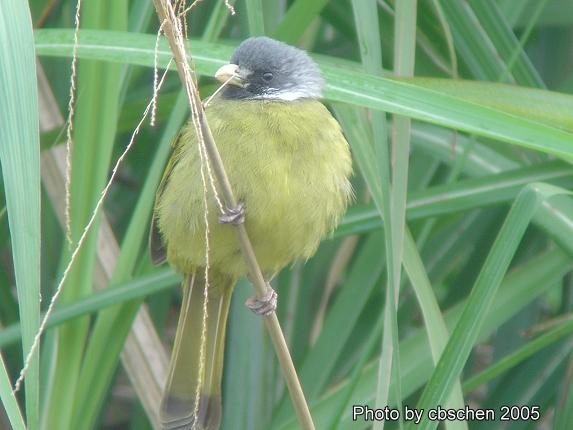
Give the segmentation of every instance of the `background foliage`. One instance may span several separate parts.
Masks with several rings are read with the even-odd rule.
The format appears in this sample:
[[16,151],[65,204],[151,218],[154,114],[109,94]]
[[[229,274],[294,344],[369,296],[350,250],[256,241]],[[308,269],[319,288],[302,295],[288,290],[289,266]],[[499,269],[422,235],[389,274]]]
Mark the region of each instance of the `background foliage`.
[[[351,420],[351,405],[430,407],[436,406],[493,408],[499,418],[501,405],[540,405],[539,421],[446,423],[447,429],[570,429],[573,422],[573,319],[573,202],[567,191],[573,186],[573,4],[568,0],[399,0],[298,0],[286,1],[236,0],[232,17],[222,0],[205,0],[195,5],[188,17],[190,46],[204,98],[216,88],[212,73],[229,58],[234,47],[247,36],[265,34],[307,49],[318,60],[326,80],[325,101],[342,124],[354,155],[356,201],[332,237],[325,239],[314,259],[280,273],[275,284],[280,296],[278,312],[318,429],[363,429],[373,424]],[[0,159],[3,165],[0,192],[0,344],[4,364],[0,368],[0,428],[59,429],[153,429],[153,387],[144,385],[165,366],[166,355],[149,340],[135,356],[132,343],[137,333],[150,333],[151,322],[167,348],[172,340],[179,298],[178,278],[169,268],[151,268],[146,249],[147,226],[154,196],[172,138],[189,113],[175,72],[169,74],[158,101],[157,127],[145,126],[120,170],[100,217],[79,256],[26,381],[25,390],[14,399],[9,393],[39,323],[39,292],[45,309],[70,255],[61,223],[63,195],[61,152],[67,110],[75,2],[64,0],[5,0],[0,8]],[[71,198],[72,238],[77,241],[120,152],[126,145],[152,92],[156,18],[150,0],[84,1],[82,6]],[[233,299],[226,356],[223,429],[294,429],[298,428],[273,353],[260,321],[242,306],[251,289],[240,281]],[[438,424],[427,420],[415,427],[410,423],[385,423],[387,428],[435,428]],[[122,354],[130,328],[143,302],[150,320],[138,319]],[[158,64],[165,66],[170,56],[166,43],[159,44]]]

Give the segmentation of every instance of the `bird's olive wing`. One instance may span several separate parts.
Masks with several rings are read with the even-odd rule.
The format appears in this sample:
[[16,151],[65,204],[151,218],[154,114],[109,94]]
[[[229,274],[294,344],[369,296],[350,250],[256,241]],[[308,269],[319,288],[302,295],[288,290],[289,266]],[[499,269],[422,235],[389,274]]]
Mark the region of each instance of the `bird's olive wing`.
[[180,143],[181,134],[178,134],[171,147],[171,151],[168,162],[164,171],[163,176],[156,192],[154,208],[150,225],[149,239],[148,243],[151,260],[154,265],[162,264],[166,259],[166,248],[157,224],[157,217],[156,210],[158,202],[164,190],[169,178],[175,164],[173,155]]

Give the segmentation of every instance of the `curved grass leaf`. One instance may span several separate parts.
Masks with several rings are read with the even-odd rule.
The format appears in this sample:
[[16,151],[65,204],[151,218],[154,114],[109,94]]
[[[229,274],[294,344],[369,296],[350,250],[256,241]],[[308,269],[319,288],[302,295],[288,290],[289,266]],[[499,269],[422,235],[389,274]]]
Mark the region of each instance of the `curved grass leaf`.
[[573,100],[570,94],[552,92],[534,88],[527,88],[509,85],[477,81],[452,80],[432,78],[412,78],[404,81],[443,93],[463,98],[468,101],[526,117],[530,117],[535,120],[568,131],[573,131]]
[[[393,113],[509,143],[558,156],[569,161],[573,160],[573,134],[527,118],[463,100],[459,98],[398,81],[387,79],[324,64],[321,68],[326,81],[325,95],[328,99]],[[104,31],[82,31],[81,45],[77,55],[81,57],[108,61],[152,66],[155,36]],[[232,47],[192,41],[190,45],[199,74],[213,75],[217,68],[226,62],[232,53]],[[72,51],[72,35],[70,31],[60,30],[42,30],[36,32],[36,49],[40,55],[69,56]],[[161,43],[159,55],[159,65],[166,65],[170,55],[166,45]]]
[[[407,206],[407,219],[411,221],[476,209],[502,203],[508,203],[516,197],[521,188],[532,182],[546,182],[567,188],[573,187],[573,171],[566,163],[553,161],[487,176],[463,180],[453,184],[435,186],[422,191],[411,192]],[[573,256],[573,232],[569,226],[573,212],[559,206],[559,202],[549,201],[539,209],[539,215],[534,217],[534,223],[542,228],[568,252]],[[352,234],[365,233],[383,227],[377,209],[373,206],[353,206],[347,213],[333,235],[337,237]]]

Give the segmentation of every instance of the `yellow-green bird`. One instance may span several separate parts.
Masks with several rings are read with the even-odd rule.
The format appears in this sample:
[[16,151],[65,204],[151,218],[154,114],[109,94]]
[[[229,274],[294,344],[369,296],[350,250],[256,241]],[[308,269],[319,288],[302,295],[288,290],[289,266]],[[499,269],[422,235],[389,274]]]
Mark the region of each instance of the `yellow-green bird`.
[[[194,127],[190,122],[182,129],[173,146],[173,152],[158,190],[150,237],[150,250],[154,264],[167,260],[183,277],[183,299],[167,383],[160,409],[161,420],[165,429],[217,430],[221,419],[221,383],[226,324],[233,287],[239,277],[247,275],[247,270],[232,223],[243,222],[263,273],[268,278],[295,260],[306,260],[314,254],[323,236],[334,229],[353,193],[349,180],[352,170],[349,148],[338,123],[320,101],[323,82],[318,67],[304,51],[266,37],[254,37],[241,42],[228,64],[220,68],[216,75],[217,79],[229,82],[206,108],[206,116],[236,198],[241,204],[241,210],[221,215],[217,201],[208,184],[209,256],[207,318],[202,351],[203,314],[206,258],[204,188],[201,176],[201,160]],[[259,313],[274,310],[271,304],[263,303]],[[253,308],[261,307],[260,303],[250,303]],[[196,393],[200,394],[196,408]]]

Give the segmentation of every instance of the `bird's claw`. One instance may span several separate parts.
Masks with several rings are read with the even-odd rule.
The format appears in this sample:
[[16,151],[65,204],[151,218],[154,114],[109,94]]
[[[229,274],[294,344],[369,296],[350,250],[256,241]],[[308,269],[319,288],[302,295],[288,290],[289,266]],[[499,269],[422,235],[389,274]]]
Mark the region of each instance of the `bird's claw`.
[[219,217],[219,223],[223,224],[227,224],[238,225],[243,224],[245,219],[245,207],[243,203],[238,203],[236,207],[232,208],[226,208],[224,212]]
[[278,296],[276,292],[272,287],[268,286],[266,296],[260,299],[256,297],[252,297],[246,300],[245,304],[251,311],[258,315],[264,316],[268,315],[272,313],[276,310]]

